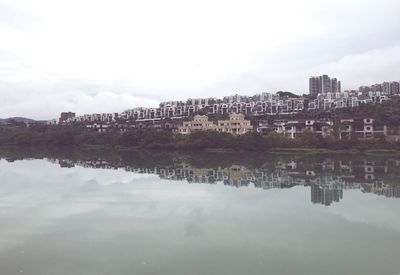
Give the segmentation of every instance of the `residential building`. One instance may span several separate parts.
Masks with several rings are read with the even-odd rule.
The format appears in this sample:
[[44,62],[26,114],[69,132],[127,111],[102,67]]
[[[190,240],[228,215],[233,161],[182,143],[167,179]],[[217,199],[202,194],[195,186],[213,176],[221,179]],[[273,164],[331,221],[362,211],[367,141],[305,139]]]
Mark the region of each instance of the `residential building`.
[[75,113],[71,112],[63,112],[60,114],[59,123],[61,124],[66,122],[71,119],[75,118]]
[[342,92],[341,91],[341,82],[336,79],[338,78],[332,78],[332,79],[327,75],[321,75],[323,76],[318,76],[310,77],[309,80],[309,93],[311,97],[315,98],[319,94],[338,93]]
[[321,85],[319,77],[310,77],[309,82],[309,95],[314,98],[320,93],[321,89],[320,85]]
[[290,139],[294,139],[304,134],[304,132],[309,131],[315,135],[325,138],[333,134],[333,121],[328,119],[320,119],[311,118],[307,119],[298,119],[278,120],[274,120],[271,124],[267,121],[260,121],[256,131],[260,133],[265,133],[274,132],[282,135]]
[[207,115],[195,115],[192,121],[184,121],[182,126],[178,126],[177,133],[182,134],[189,134],[196,131],[217,131],[223,133],[227,133],[235,135],[240,135],[245,134],[252,131],[253,129],[249,120],[245,120],[244,114],[230,114],[228,120],[219,120],[215,123],[209,120]]
[[341,118],[339,125],[339,139],[349,139],[353,137],[364,139],[386,137],[388,132],[387,126],[379,123],[373,118]]

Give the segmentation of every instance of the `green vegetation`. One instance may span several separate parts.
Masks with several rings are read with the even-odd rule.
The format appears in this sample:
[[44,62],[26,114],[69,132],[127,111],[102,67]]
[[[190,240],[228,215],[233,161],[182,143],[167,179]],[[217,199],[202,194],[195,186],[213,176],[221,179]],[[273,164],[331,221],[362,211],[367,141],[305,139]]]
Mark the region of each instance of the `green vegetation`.
[[293,140],[284,137],[274,133],[263,135],[256,133],[251,133],[240,136],[235,136],[225,133],[221,133],[210,131],[195,132],[189,135],[175,135],[171,132],[159,129],[134,129],[122,133],[116,130],[108,132],[100,133],[85,129],[80,126],[59,126],[38,125],[30,127],[0,127],[0,145],[37,146],[53,146],[99,148],[109,147],[120,148],[134,148],[168,150],[208,150],[212,149],[222,151],[267,151],[278,148],[306,148],[310,151],[320,148],[335,150],[350,150],[365,151],[371,149],[375,149],[396,150],[400,149],[400,144],[396,143],[391,143],[383,139],[377,139],[361,140],[357,139],[345,140],[340,140],[333,138],[320,138],[314,135],[310,132],[306,132],[301,136]]

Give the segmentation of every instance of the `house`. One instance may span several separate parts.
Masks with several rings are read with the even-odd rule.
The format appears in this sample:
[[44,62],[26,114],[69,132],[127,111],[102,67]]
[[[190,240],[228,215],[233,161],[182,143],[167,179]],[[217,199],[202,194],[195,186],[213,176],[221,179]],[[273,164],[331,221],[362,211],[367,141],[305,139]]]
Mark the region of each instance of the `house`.
[[235,135],[240,135],[252,132],[253,128],[251,124],[250,120],[245,120],[244,114],[230,114],[228,120],[218,120],[216,124],[213,122],[208,120],[208,116],[204,115],[195,115],[192,121],[184,121],[182,126],[178,126],[177,133],[182,134],[189,134],[195,131],[217,131],[223,133],[229,133]]
[[293,139],[301,136],[304,132],[309,131],[316,135],[324,138],[333,135],[333,121],[324,119],[317,119],[313,118],[311,119],[294,119],[280,120],[276,120],[271,123],[264,121],[260,121],[256,131],[260,133],[265,133],[274,132],[282,135],[288,138]]
[[350,139],[351,137],[355,137],[365,139],[373,138],[386,137],[387,135],[387,126],[377,122],[374,118],[342,118],[339,122],[339,139]]

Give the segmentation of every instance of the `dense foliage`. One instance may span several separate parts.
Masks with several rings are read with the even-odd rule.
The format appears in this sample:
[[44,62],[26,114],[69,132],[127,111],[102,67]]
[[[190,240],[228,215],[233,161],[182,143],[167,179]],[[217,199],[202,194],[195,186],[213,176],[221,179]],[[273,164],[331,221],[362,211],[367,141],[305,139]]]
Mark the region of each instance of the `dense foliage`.
[[220,149],[239,150],[262,151],[277,148],[326,148],[343,150],[352,149],[364,150],[370,148],[380,148],[391,149],[398,148],[400,144],[390,143],[383,139],[359,140],[355,139],[349,140],[338,140],[334,138],[321,138],[317,137],[310,132],[306,132],[300,137],[294,140],[286,138],[274,133],[263,135],[256,133],[251,133],[240,136],[235,136],[225,133],[221,133],[210,131],[195,132],[189,135],[173,135],[173,133],[168,131],[152,129],[134,129],[123,133],[115,131],[100,133],[72,126],[57,126],[37,125],[29,128],[23,127],[2,127],[0,131],[0,145],[41,146],[75,146],[92,145],[114,147],[131,147],[153,149],[172,149],[187,150]]

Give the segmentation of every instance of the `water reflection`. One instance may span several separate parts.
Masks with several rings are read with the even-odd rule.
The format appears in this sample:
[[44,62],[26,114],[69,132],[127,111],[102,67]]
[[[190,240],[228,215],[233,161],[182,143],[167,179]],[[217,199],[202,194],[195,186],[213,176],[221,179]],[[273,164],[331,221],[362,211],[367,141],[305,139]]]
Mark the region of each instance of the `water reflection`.
[[[345,190],[359,190],[364,193],[370,193],[391,198],[400,198],[400,159],[384,157],[334,156],[317,157],[307,156],[270,156],[252,163],[241,158],[235,159],[228,155],[201,155],[197,156],[177,155],[159,156],[165,161],[160,161],[157,156],[152,155],[149,162],[143,164],[143,156],[132,154],[128,158],[121,156],[111,159],[95,157],[83,159],[77,159],[46,157],[47,160],[64,168],[70,168],[76,166],[101,169],[121,169],[133,173],[158,175],[162,179],[181,181],[192,183],[214,184],[222,182],[226,186],[230,186],[239,188],[249,186],[266,190],[277,188],[281,189],[299,186],[309,187],[310,193],[310,199],[312,203],[328,206],[343,199]],[[16,159],[8,157],[8,162]],[[223,166],[218,165],[223,161]]]
[[0,160],[0,258],[1,274],[60,275],[80,274],[101,275],[115,274],[216,275],[266,274],[383,275],[395,275],[400,269],[398,256],[400,225],[399,200],[385,197],[398,198],[399,161],[394,157],[352,156],[319,156],[239,154],[184,154],[141,152],[90,152],[0,151],[0,157],[9,161]]

